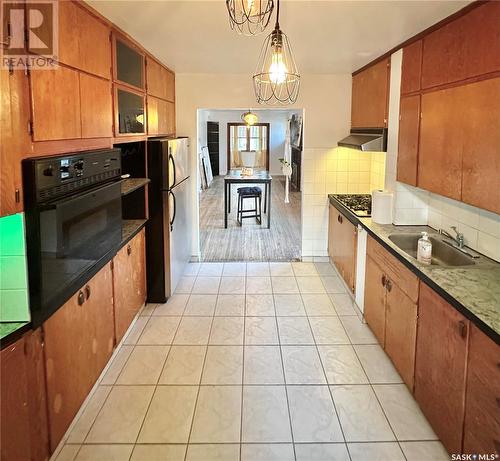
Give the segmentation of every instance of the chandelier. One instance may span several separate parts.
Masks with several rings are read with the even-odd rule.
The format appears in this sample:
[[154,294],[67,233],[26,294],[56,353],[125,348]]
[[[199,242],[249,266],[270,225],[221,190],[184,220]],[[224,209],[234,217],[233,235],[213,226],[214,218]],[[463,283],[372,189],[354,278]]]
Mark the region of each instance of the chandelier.
[[226,6],[229,14],[230,24],[231,28],[241,34],[249,36],[259,34],[264,31],[269,23],[274,7],[274,0],[226,0]]
[[288,37],[281,30],[279,24],[279,10],[280,4],[277,0],[277,16],[274,30],[267,37],[264,42],[253,79],[255,93],[258,103],[271,105],[278,104],[292,104],[296,102],[298,96],[300,84],[300,75],[294,59]]
[[244,113],[241,117],[245,124],[249,126],[256,124],[258,121],[258,116],[250,110],[249,111]]

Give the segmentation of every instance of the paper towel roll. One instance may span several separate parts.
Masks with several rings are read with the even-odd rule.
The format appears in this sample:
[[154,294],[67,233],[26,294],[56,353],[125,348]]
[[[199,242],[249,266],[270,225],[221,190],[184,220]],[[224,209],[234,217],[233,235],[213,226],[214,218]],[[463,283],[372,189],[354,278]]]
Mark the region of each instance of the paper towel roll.
[[372,193],[372,219],[375,223],[384,224],[392,224],[393,212],[393,193],[391,192],[379,190],[374,190]]

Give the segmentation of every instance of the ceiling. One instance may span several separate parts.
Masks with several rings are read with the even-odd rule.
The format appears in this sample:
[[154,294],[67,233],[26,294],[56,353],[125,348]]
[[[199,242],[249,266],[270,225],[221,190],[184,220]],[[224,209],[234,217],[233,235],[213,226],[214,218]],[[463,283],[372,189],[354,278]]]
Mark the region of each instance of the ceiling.
[[[324,74],[352,72],[405,40],[465,6],[470,0],[398,1],[316,1],[284,0],[281,5],[280,24],[283,31],[289,36],[300,72]],[[254,37],[240,36],[230,29],[224,0],[184,1],[157,1],[87,0],[89,4],[133,37],[170,68],[179,73],[250,73],[254,71],[265,34]],[[269,24],[267,34],[272,30]]]

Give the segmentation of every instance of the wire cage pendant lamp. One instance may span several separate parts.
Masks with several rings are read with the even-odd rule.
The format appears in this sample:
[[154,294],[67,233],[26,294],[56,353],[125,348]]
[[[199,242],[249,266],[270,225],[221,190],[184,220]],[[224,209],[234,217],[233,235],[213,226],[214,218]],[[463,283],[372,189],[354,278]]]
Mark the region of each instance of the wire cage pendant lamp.
[[288,38],[280,29],[279,20],[279,13],[280,5],[279,0],[277,2],[277,12],[275,28],[267,37],[264,42],[253,79],[255,93],[258,103],[271,105],[282,104],[292,104],[296,102],[298,96],[300,85],[300,76],[292,51]]
[[240,34],[248,36],[258,35],[265,30],[270,21],[274,6],[274,0],[226,0],[226,6],[229,14],[230,24],[231,28]]

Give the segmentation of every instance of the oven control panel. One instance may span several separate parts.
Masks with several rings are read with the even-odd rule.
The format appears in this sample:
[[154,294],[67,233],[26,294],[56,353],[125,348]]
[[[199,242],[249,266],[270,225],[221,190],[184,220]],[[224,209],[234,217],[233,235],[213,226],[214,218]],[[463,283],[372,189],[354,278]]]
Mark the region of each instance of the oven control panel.
[[83,152],[76,154],[25,160],[23,164],[23,174],[32,189],[31,194],[37,202],[47,200],[93,186],[112,180],[118,180],[121,174],[121,153],[120,149],[115,148],[99,151]]

